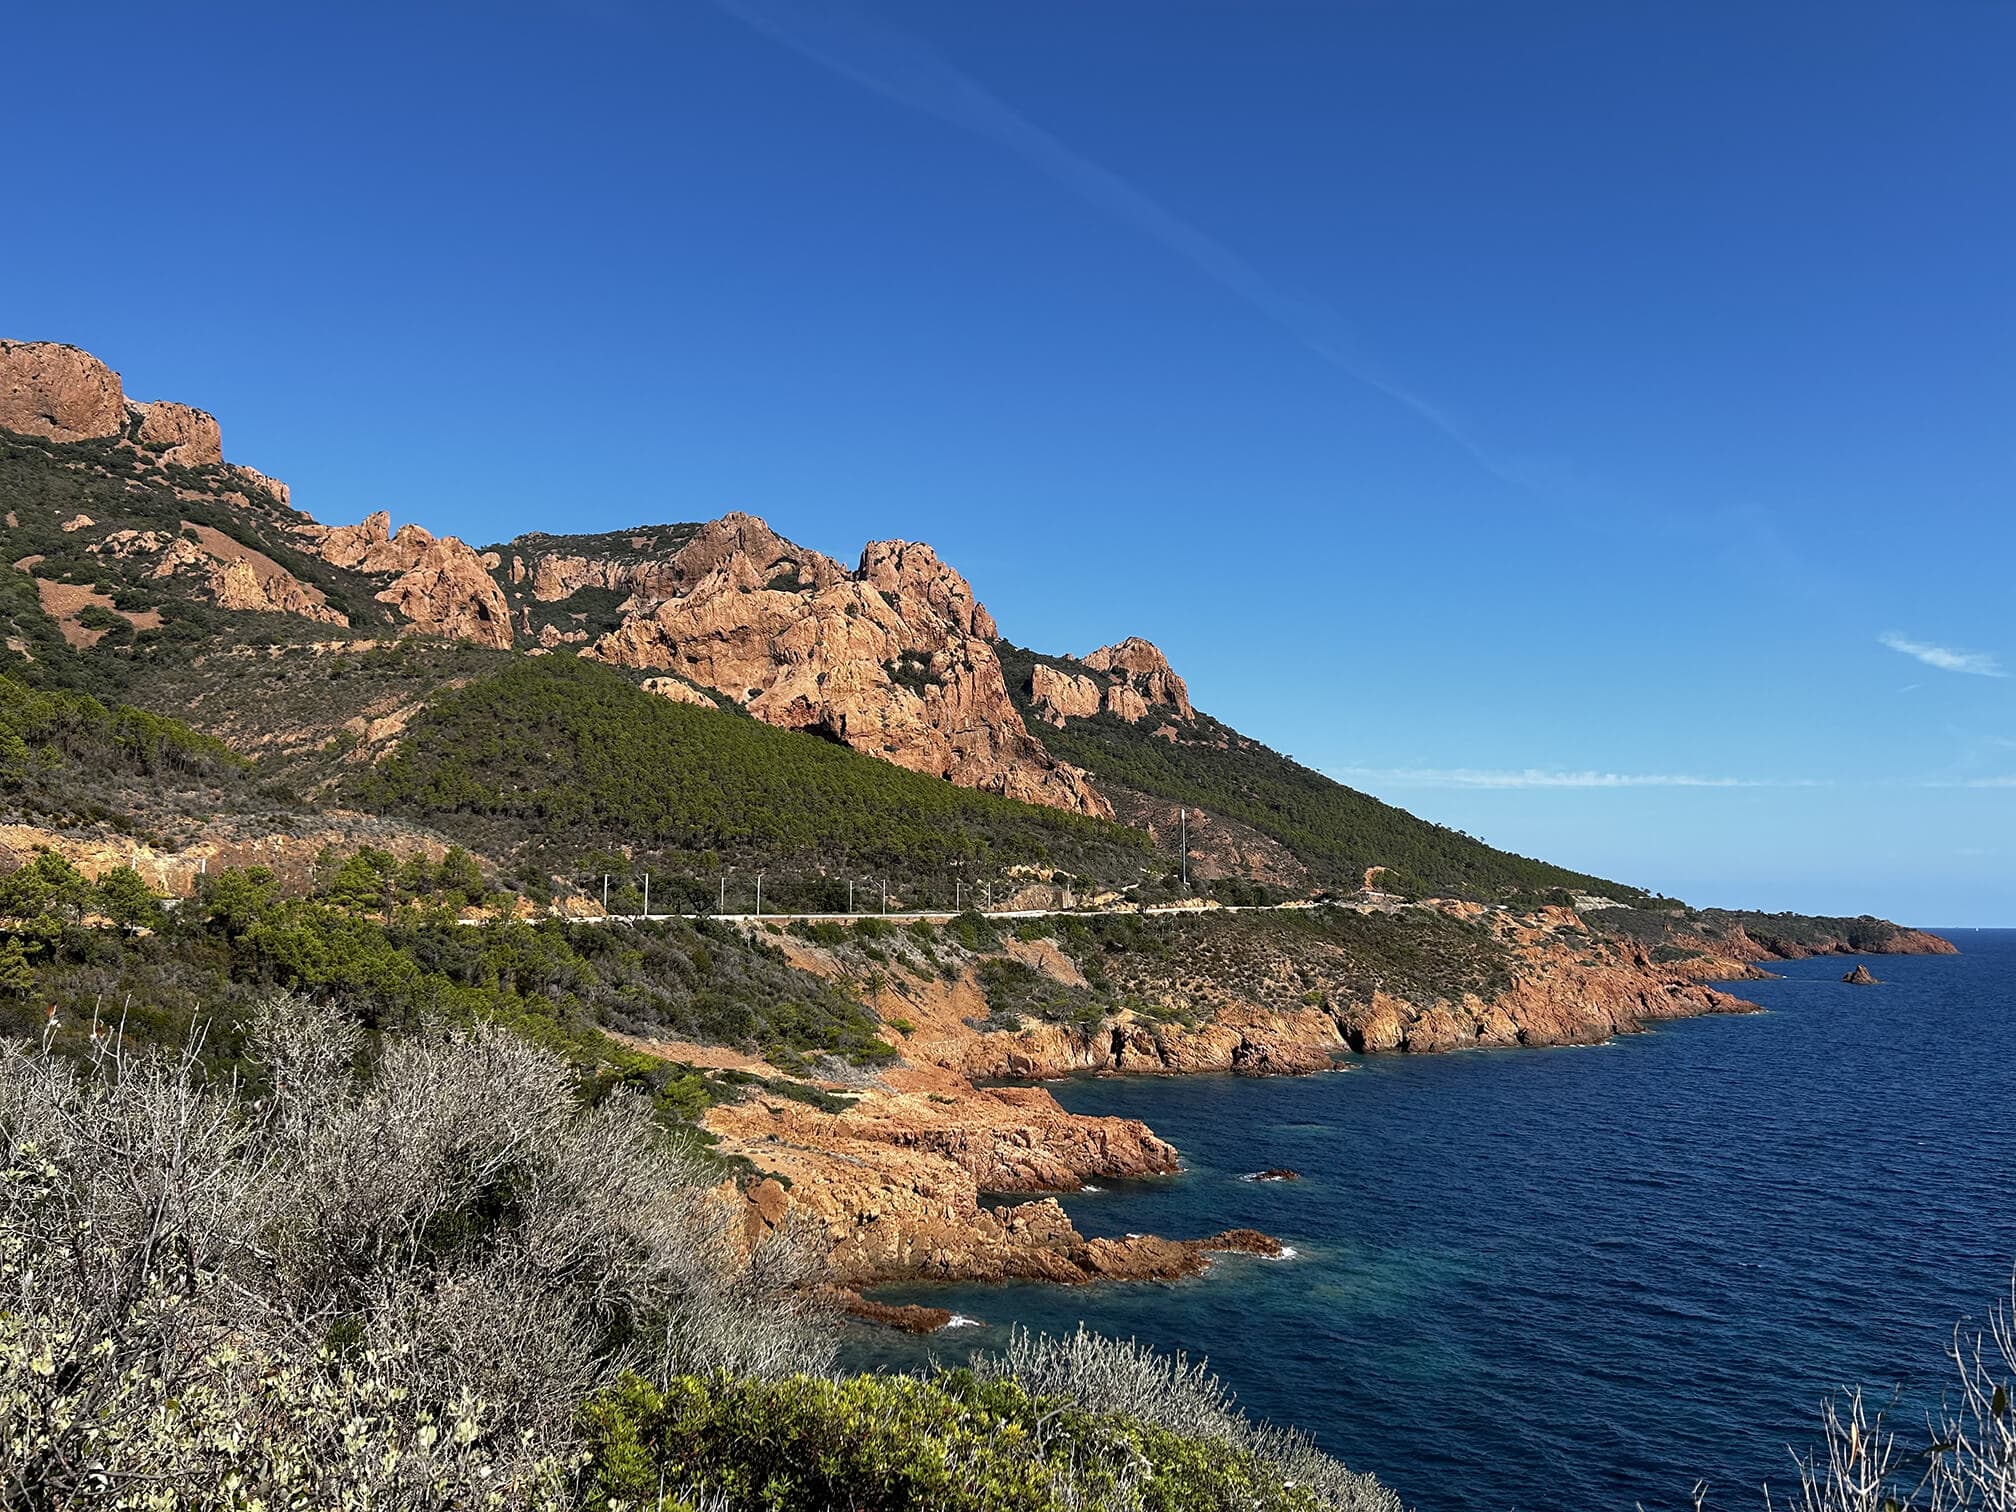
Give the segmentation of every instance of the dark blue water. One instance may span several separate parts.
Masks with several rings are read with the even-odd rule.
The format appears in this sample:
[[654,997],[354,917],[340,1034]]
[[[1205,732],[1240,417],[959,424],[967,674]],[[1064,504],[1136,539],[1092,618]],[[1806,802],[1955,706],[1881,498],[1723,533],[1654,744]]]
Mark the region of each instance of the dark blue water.
[[[1741,987],[1767,1014],[1683,1021],[1600,1048],[1366,1058],[1340,1074],[1294,1079],[1093,1079],[1054,1088],[1074,1111],[1139,1116],[1183,1150],[1186,1174],[1065,1199],[1084,1232],[1195,1235],[1238,1224],[1260,1227],[1295,1247],[1290,1261],[1227,1257],[1202,1278],[1171,1285],[903,1289],[894,1298],[935,1301],[987,1322],[913,1345],[879,1334],[861,1356],[892,1364],[993,1344],[1008,1321],[1065,1331],[1077,1324],[1205,1355],[1253,1413],[1302,1426],[1355,1467],[1376,1471],[1422,1512],[1684,1508],[1698,1476],[1714,1508],[1760,1508],[1760,1485],[1789,1486],[1788,1444],[1808,1445],[1820,1399],[1844,1382],[1936,1394],[1953,1323],[2007,1294],[2016,1233],[2016,931],[1960,931],[1961,957],[1868,958],[1882,987],[1843,986],[1844,957],[1788,964],[1781,979]],[[1304,1173],[1300,1183],[1256,1185],[1238,1175],[1278,1165]]]

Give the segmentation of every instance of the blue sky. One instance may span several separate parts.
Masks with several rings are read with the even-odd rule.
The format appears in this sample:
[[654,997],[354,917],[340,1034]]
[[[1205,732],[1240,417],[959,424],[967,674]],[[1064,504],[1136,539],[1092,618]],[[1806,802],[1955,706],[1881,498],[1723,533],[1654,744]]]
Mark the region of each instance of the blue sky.
[[1205,708],[1334,775],[1499,843],[1713,902],[1892,914],[1927,923],[2016,923],[2016,489],[2015,7],[1983,0],[1813,4],[1095,0],[505,4],[30,8],[10,21],[8,226],[0,241],[0,336],[74,341],[121,368],[132,394],[196,402],[221,416],[229,455],[289,479],[303,508],[336,522],[379,508],[476,540],[753,510],[803,542],[849,557],[873,537],[929,539],[965,570],[1014,640],[1079,653],[1133,632],[1163,644]]

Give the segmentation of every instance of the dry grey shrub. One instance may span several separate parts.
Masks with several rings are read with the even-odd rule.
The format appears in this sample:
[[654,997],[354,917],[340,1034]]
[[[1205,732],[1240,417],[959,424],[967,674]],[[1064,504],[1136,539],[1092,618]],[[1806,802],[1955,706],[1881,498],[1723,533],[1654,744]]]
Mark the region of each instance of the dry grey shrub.
[[708,1167],[658,1136],[642,1103],[623,1096],[584,1110],[560,1060],[501,1030],[438,1031],[391,1044],[366,1068],[357,1030],[333,1010],[280,998],[264,1013],[252,1050],[271,1087],[261,1098],[202,1081],[196,1046],[175,1057],[133,1053],[103,1034],[94,1066],[78,1067],[30,1046],[0,1049],[0,1504],[52,1508],[90,1498],[121,1506],[424,1507],[524,1503],[555,1492],[571,1462],[573,1414],[583,1395],[628,1368],[658,1378],[684,1371],[785,1374],[829,1365],[832,1333],[811,1302],[817,1250],[792,1231],[771,1236],[745,1259],[732,1244]]
[[1062,1397],[1093,1413],[1123,1414],[1169,1431],[1251,1453],[1275,1472],[1284,1484],[1306,1488],[1335,1512],[1403,1512],[1398,1496],[1370,1475],[1355,1472],[1323,1452],[1303,1433],[1252,1421],[1237,1406],[1231,1393],[1203,1362],[1192,1363],[1185,1354],[1164,1355],[1133,1340],[1119,1341],[1092,1332],[1081,1325],[1071,1337],[1054,1337],[1015,1327],[999,1354],[974,1356],[971,1368],[984,1379],[1013,1380],[1036,1396]]
[[1955,1372],[1940,1410],[1927,1419],[1922,1447],[1901,1439],[1880,1410],[1870,1408],[1861,1391],[1852,1391],[1824,1408],[1821,1445],[1798,1463],[1798,1497],[1766,1505],[1800,1512],[2016,1512],[2016,1282],[2010,1298],[1993,1309],[1984,1330],[1957,1329],[1947,1355]]

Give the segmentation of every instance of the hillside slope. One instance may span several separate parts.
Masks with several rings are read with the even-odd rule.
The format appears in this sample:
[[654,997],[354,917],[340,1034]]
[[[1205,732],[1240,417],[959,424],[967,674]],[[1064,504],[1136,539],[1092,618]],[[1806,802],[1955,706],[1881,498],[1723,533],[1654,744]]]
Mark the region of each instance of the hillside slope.
[[[1115,665],[1111,647],[1084,660],[1047,656],[1003,643],[1000,652],[1012,691],[1046,744],[1059,758],[1085,767],[1122,813],[1163,831],[1173,827],[1175,804],[1202,811],[1201,831],[1219,818],[1265,837],[1284,848],[1310,883],[1338,891],[1356,891],[1376,867],[1380,891],[1479,898],[1592,894],[1643,902],[1644,890],[1503,851],[1375,799],[1295,762],[1190,706],[1186,689],[1152,646],[1135,640],[1126,647],[1131,669]],[[1224,865],[1208,850],[1206,876]]]
[[1081,658],[1037,654],[1004,637],[967,580],[925,544],[871,541],[853,566],[788,541],[748,514],[594,534],[532,534],[480,549],[379,512],[357,525],[325,526],[294,507],[286,484],[225,460],[219,424],[201,410],[126,399],[117,374],[90,355],[57,344],[0,342],[0,491],[11,572],[0,573],[0,667],[31,687],[80,689],[180,717],[257,763],[257,789],[311,810],[364,809],[459,836],[533,887],[599,869],[656,867],[693,879],[731,867],[767,868],[823,899],[864,871],[919,899],[978,882],[1008,896],[1033,881],[1153,899],[1180,889],[1186,839],[1191,883],[1233,901],[1327,895],[1437,896],[1526,905],[1605,898],[1665,920],[1679,907],[1630,885],[1502,851],[1332,781],[1195,709],[1183,680],[1150,642],[1130,637]]

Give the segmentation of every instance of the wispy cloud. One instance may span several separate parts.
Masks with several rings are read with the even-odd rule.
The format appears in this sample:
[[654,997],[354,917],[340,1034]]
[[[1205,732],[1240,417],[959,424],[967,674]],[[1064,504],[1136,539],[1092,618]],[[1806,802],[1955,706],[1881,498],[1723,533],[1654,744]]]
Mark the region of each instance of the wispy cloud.
[[843,0],[820,0],[815,6],[792,0],[713,0],[720,9],[797,54],[873,94],[990,142],[1098,210],[1154,241],[1230,293],[1326,362],[1392,399],[1442,432],[1493,475],[1517,483],[1516,470],[1483,447],[1453,415],[1398,379],[1366,346],[1342,314],[1318,300],[1281,288],[1231,248],[1171,210],[1130,181],[1075,149],[998,97],[922,40],[857,10]]
[[1348,782],[1368,782],[1404,787],[1504,790],[1523,789],[1643,789],[1647,788],[1770,789],[1817,787],[1831,785],[1816,779],[1763,779],[1676,773],[1626,773],[1586,770],[1435,768],[1376,768],[1354,767],[1335,770],[1331,775]]
[[1911,638],[1897,632],[1887,632],[1877,638],[1883,646],[1913,658],[1926,665],[1945,671],[1999,678],[2007,675],[2000,666],[1996,657],[1989,653],[1959,650]]

